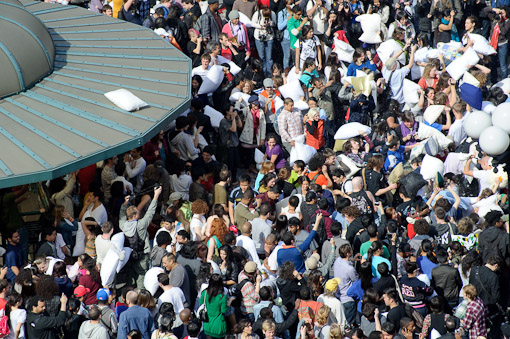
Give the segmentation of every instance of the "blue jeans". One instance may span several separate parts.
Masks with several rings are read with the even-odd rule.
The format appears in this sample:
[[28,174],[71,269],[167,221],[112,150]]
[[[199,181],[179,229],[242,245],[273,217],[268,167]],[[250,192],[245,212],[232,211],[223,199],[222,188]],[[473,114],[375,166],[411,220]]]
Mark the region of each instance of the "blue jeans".
[[289,63],[290,53],[290,40],[284,39],[282,39],[281,44],[281,45],[283,52],[283,69],[284,69],[288,68],[291,64]]
[[356,304],[354,301],[351,301],[343,303],[344,311],[347,323],[350,325],[354,324],[356,319],[357,310],[356,308]]
[[[498,46],[497,53],[501,70],[501,75],[502,79],[503,79],[507,78],[508,74],[507,56],[508,54],[508,43],[504,43],[506,44],[500,45]],[[499,79],[497,80],[502,80],[500,79]]]
[[263,69],[266,76],[269,76],[271,73],[270,69],[272,64],[272,52],[273,40],[261,41],[257,39],[255,39],[256,48],[259,55],[263,63]]
[[25,225],[22,227],[17,230],[17,231],[20,237],[20,243],[22,248],[25,264],[28,260],[29,248],[29,238],[28,231]]

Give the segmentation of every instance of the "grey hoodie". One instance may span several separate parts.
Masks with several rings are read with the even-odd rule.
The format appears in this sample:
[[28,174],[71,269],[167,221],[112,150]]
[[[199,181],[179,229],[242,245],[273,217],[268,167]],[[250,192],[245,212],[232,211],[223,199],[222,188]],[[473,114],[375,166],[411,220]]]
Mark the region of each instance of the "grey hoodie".
[[91,323],[91,321],[85,321],[81,326],[79,331],[79,335],[78,339],[109,339],[109,337],[107,329],[99,323]]
[[149,254],[150,252],[149,236],[148,235],[147,229],[152,219],[156,209],[157,201],[153,199],[150,204],[146,212],[144,217],[142,219],[129,221],[127,220],[126,213],[127,206],[123,204],[121,207],[120,214],[119,226],[122,231],[126,236],[130,237],[134,235],[135,231],[138,231],[138,235],[145,243],[144,249],[144,253]]

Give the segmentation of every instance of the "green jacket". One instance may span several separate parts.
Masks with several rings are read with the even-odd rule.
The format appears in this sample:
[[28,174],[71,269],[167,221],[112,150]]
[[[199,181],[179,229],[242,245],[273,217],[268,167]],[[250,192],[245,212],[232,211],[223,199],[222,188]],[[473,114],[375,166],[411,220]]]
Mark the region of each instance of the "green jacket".
[[211,299],[208,295],[206,299],[207,289],[205,289],[202,293],[200,300],[200,304],[203,304],[205,300],[206,302],[207,313],[209,317],[209,321],[203,323],[204,333],[209,336],[216,338],[221,338],[225,337],[227,330],[227,326],[225,318],[223,314],[227,312],[229,308],[227,305],[227,299],[226,295],[221,294],[217,295]]

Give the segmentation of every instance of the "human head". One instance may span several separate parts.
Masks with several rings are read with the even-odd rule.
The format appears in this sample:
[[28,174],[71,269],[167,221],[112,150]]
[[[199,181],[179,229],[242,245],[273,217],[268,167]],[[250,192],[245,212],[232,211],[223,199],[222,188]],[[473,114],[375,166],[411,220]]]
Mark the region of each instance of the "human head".
[[471,284],[467,284],[469,285],[464,286],[462,290],[463,297],[470,301],[472,301],[476,299],[478,295],[478,292],[475,286]]

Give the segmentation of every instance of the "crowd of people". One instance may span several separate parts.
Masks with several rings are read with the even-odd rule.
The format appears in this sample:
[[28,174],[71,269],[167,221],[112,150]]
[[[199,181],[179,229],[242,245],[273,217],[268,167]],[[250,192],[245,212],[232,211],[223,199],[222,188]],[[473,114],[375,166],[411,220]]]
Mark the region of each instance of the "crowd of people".
[[[468,116],[482,110],[490,111],[507,100],[510,86],[506,90],[508,40],[510,23],[506,1],[420,0],[416,1],[256,0],[206,0],[161,0],[115,0],[109,4],[94,0],[74,3],[151,29],[192,59],[191,109],[141,147],[43,184],[51,206],[40,215],[40,235],[30,233],[17,208],[28,189],[28,185],[0,190],[2,240],[5,246],[4,266],[0,273],[0,337],[20,339],[91,338],[171,339],[220,338],[414,339],[509,338],[508,312],[510,267],[508,176],[503,165],[508,152],[497,158],[485,153],[465,125]],[[476,60],[452,71],[456,60],[474,53]]]

